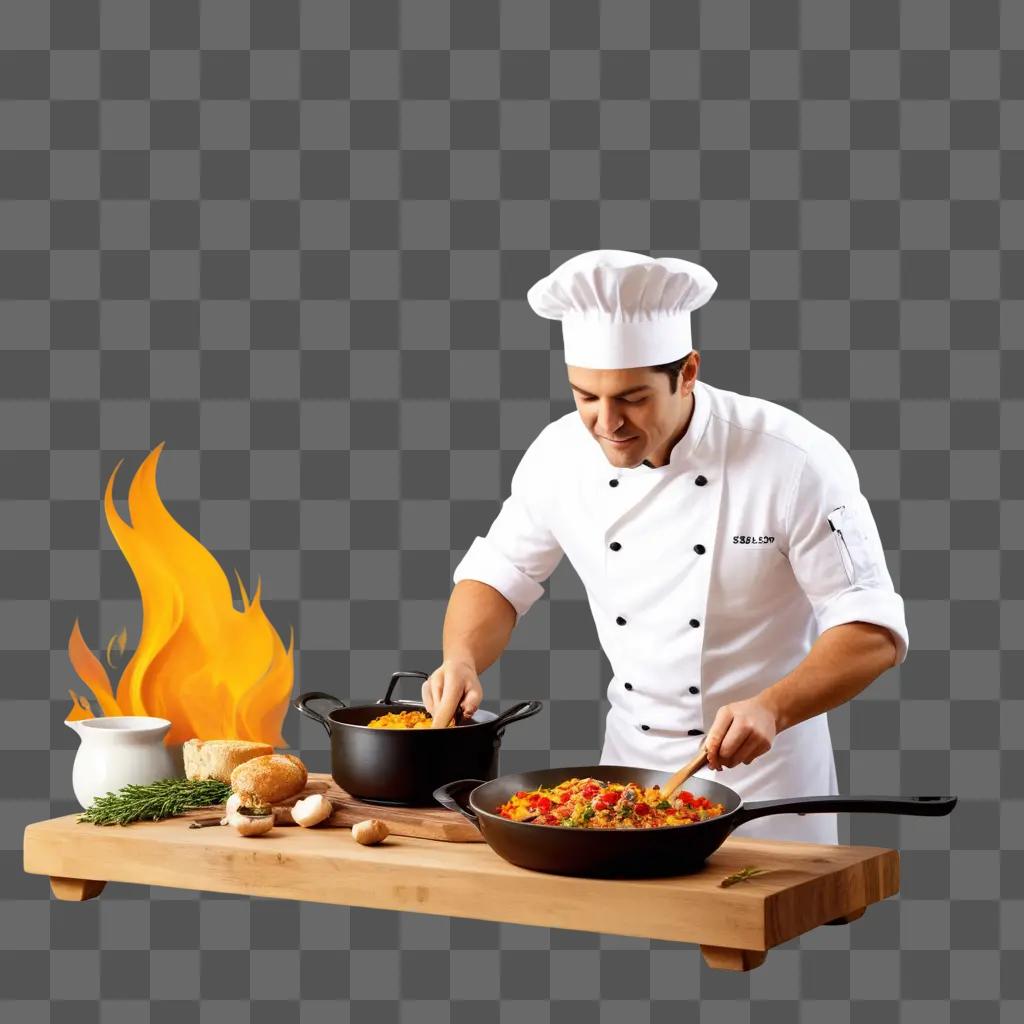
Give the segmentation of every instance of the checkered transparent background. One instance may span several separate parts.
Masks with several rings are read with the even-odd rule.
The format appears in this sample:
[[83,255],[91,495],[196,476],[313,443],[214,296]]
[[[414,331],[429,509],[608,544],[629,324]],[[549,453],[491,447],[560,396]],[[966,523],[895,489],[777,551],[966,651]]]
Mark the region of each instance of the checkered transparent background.
[[[554,0],[203,0],[0,0],[0,899],[0,1019],[21,1022],[503,1022],[1007,1022],[1024,1014],[1024,529],[1024,6],[1014,0]],[[701,260],[721,283],[694,328],[707,382],[785,403],[832,432],[852,451],[909,615],[911,655],[831,719],[842,791],[959,794],[954,816],[935,820],[862,815],[840,820],[841,840],[901,848],[902,892],[848,927],[823,928],[778,948],[750,975],[708,971],[694,947],[601,935],[113,884],[81,906],[51,900],[46,880],[20,871],[24,824],[73,811],[66,641],[75,617],[94,649],[125,625],[132,643],[141,625],[137,589],[101,513],[102,487],[120,459],[119,501],[146,451],[163,441],[158,486],[175,516],[249,585],[262,575],[266,609],[284,638],[296,626],[297,687],[376,700],[395,668],[434,668],[452,568],[496,512],[521,451],[547,422],[571,408],[557,332],[527,310],[525,288],[570,254],[602,245]],[[609,673],[572,568],[564,562],[484,683],[487,708],[537,696],[546,710],[504,736],[502,771],[598,759]],[[290,712],[284,734],[313,770],[328,769],[323,731]]]

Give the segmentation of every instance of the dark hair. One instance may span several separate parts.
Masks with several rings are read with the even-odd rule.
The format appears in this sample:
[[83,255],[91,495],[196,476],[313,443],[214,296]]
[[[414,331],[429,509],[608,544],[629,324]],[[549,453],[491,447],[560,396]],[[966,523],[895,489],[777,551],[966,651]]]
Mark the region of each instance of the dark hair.
[[651,367],[653,371],[664,373],[669,377],[670,391],[675,392],[680,374],[690,357],[691,353],[687,353],[687,355],[678,360],[672,362]]

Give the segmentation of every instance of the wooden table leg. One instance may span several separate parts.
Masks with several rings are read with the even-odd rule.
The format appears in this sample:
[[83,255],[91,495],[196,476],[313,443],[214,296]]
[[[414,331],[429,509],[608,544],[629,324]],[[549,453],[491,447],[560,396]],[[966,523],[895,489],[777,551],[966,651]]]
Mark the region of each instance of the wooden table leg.
[[723,970],[742,971],[748,971],[761,965],[767,956],[766,951],[741,949],[700,944],[700,948],[705,962],[710,968]]
[[860,918],[866,912],[866,907],[861,907],[845,915],[826,922],[827,925],[838,925],[847,924]]
[[98,896],[104,889],[107,881],[102,881],[51,876],[50,881],[52,892],[59,900],[74,901],[84,901]]

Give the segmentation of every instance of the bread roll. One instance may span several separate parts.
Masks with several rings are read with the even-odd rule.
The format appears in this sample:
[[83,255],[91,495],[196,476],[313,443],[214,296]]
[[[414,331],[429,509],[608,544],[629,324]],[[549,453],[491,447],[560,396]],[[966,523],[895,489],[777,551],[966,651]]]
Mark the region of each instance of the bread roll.
[[294,754],[272,754],[256,757],[239,765],[231,772],[230,783],[233,791],[241,796],[244,806],[272,805],[300,793],[306,785],[308,774],[304,763]]
[[203,740],[194,737],[183,744],[184,765],[187,778],[191,780],[215,779],[229,784],[232,771],[239,765],[251,759],[274,753],[273,747],[268,744],[231,739],[219,740]]

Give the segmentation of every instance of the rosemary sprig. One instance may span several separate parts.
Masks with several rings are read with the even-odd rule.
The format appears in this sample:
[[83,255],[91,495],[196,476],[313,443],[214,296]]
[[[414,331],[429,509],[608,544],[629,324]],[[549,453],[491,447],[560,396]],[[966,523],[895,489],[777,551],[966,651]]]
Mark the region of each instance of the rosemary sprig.
[[225,803],[231,793],[231,786],[216,780],[191,780],[179,778],[169,778],[145,785],[128,785],[119,790],[96,798],[91,806],[80,815],[77,821],[102,825],[125,825],[142,820],[158,820],[178,815],[192,809]]
[[751,867],[745,867],[721,880],[720,887],[728,887],[742,881],[744,881],[759,874],[766,873],[768,869],[749,866]]

